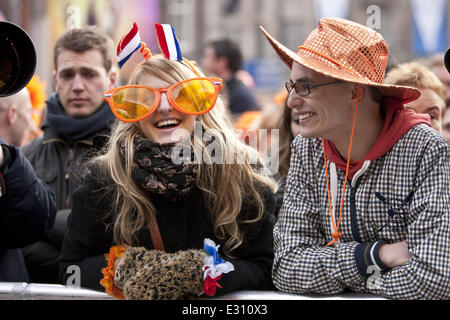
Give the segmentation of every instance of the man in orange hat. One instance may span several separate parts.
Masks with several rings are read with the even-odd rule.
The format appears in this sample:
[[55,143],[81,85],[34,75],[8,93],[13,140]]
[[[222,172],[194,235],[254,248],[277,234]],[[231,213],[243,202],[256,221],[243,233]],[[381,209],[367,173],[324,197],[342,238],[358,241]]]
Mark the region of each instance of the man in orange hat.
[[261,28],[264,34],[282,60],[291,70],[290,79],[285,85],[289,93],[287,106],[298,111],[300,122],[300,133],[292,144],[292,158],[282,206],[274,232],[275,256],[273,268],[273,280],[278,289],[292,293],[339,294],[347,288],[353,291],[377,294],[390,298],[409,299],[449,299],[450,295],[450,151],[449,145],[436,131],[431,129],[428,116],[416,114],[403,105],[417,99],[421,93],[415,88],[383,84],[388,55],[388,46],[380,34],[362,25],[343,19],[327,18],[319,20],[319,24],[296,53],[288,49]]

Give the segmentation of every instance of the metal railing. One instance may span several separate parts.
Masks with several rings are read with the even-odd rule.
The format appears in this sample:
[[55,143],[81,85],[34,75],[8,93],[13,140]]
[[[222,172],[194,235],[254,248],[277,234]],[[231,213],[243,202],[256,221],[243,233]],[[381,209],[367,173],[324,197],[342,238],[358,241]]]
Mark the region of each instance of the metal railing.
[[[71,287],[55,284],[24,283],[20,282],[0,282],[0,300],[114,300],[116,299],[105,293],[93,290],[83,288]],[[318,300],[316,299],[329,300],[385,300],[381,297],[367,294],[347,293],[333,296],[311,295],[302,295],[290,294],[277,291],[237,291],[219,297],[211,298],[204,296],[200,299],[228,300]]]
[[71,287],[55,284],[25,283],[26,282],[0,282],[0,300],[110,300],[116,298],[109,296],[107,293],[81,288]]

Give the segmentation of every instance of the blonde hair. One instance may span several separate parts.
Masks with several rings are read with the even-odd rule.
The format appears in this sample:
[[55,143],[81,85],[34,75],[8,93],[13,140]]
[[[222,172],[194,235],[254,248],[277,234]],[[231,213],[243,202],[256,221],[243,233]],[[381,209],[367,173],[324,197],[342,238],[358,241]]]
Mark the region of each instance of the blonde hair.
[[387,75],[385,79],[386,84],[400,85],[413,87],[419,89],[430,89],[434,91],[445,101],[444,88],[442,83],[439,79],[433,72],[426,67],[416,62],[411,62],[399,65],[391,70]]
[[[222,149],[223,164],[214,163],[211,159],[204,159],[202,163],[197,164],[196,186],[203,191],[205,205],[212,215],[215,236],[222,240],[226,239],[223,249],[225,254],[231,257],[231,252],[242,244],[244,240],[245,233],[238,222],[237,218],[242,208],[244,201],[255,206],[255,215],[239,222],[249,224],[259,221],[262,217],[265,209],[264,201],[261,193],[262,189],[269,187],[273,192],[276,186],[274,181],[250,164],[250,159],[259,158],[257,151],[241,143],[236,137],[229,122],[225,117],[223,102],[219,97],[215,107],[209,112],[196,118],[201,122],[203,129],[214,135],[215,139]],[[116,243],[132,245],[136,238],[137,233],[145,224],[148,215],[156,216],[156,209],[146,193],[135,184],[131,176],[131,170],[134,150],[133,139],[142,134],[139,125],[135,123],[126,123],[118,121],[113,130],[105,153],[92,161],[105,171],[116,182],[111,185],[115,196],[114,208],[118,208],[118,213],[114,225],[114,239]],[[142,75],[149,74],[168,82],[173,83],[192,78],[197,76],[183,63],[168,60],[159,56],[153,56],[140,66],[132,82],[137,84]],[[203,139],[191,139],[192,151],[201,150],[203,158],[208,154]],[[226,164],[225,157],[232,152],[235,161],[237,156],[245,155],[245,164]],[[121,143],[125,146],[124,165],[121,159],[119,147]]]

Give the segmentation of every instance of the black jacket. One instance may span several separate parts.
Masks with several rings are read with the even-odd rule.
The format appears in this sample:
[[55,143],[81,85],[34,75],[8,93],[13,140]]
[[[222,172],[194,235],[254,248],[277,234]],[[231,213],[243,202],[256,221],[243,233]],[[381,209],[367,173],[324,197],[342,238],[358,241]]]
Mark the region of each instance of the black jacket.
[[89,156],[88,151],[95,152],[100,146],[94,145],[98,139],[106,140],[109,133],[110,132],[106,129],[91,137],[76,141],[72,145],[54,130],[47,122],[43,126],[44,133],[30,143],[23,147],[23,152],[33,166],[38,177],[40,178],[52,189],[56,196],[57,210],[70,209],[71,205],[70,201],[72,192],[79,184],[79,175],[77,171],[79,165]]
[[[106,266],[104,254],[108,253],[111,246],[115,245],[113,240],[112,225],[115,213],[114,211],[105,218],[105,214],[111,210],[113,201],[112,197],[105,192],[104,186],[111,182],[100,183],[97,178],[90,177],[85,184],[74,191],[73,198],[73,208],[68,220],[68,231],[65,238],[60,258],[60,279],[64,283],[71,274],[66,272],[68,265],[78,265],[81,270],[81,286],[96,289],[103,290],[99,283],[102,278],[101,269]],[[273,192],[265,191],[264,195],[266,208],[264,218],[257,223],[252,224],[250,229],[246,229],[247,235],[244,244],[232,253],[237,259],[224,258],[234,264],[235,271],[225,274],[220,281],[223,288],[217,290],[217,295],[236,290],[270,290],[274,288],[271,279],[271,272],[273,257],[273,237],[272,232],[274,224],[273,212],[275,207],[275,201]],[[224,243],[213,235],[213,228],[209,214],[205,207],[202,192],[195,188],[182,200],[171,202],[154,196],[152,201],[158,211],[157,220],[166,251],[172,253],[181,250],[203,248],[203,242],[205,238],[212,239],[223,248]],[[134,246],[143,246],[149,249],[153,248],[148,229],[144,227],[138,234],[138,241]],[[255,214],[251,203],[245,202],[237,220],[245,220]]]
[[[66,229],[67,217],[70,212],[71,204],[71,193],[80,184],[79,173],[83,163],[87,160],[91,153],[95,153],[103,145],[109,134],[108,122],[111,117],[105,117],[104,121],[99,121],[95,128],[100,129],[95,133],[73,141],[62,135],[48,121],[49,112],[43,127],[44,134],[23,147],[23,152],[32,165],[38,177],[48,185],[55,194],[57,211],[54,227],[40,240],[22,249],[30,276],[32,282],[58,283],[58,258]],[[58,106],[62,109],[58,98],[55,94],[47,102],[47,109],[52,105]],[[77,127],[75,118],[74,123],[67,126]]]
[[20,251],[16,249],[32,243],[40,238],[53,227],[56,212],[55,197],[50,188],[37,178],[31,165],[17,148],[4,144],[4,141],[0,139],[0,143],[7,148],[11,158],[10,165],[1,174],[5,184],[5,192],[0,198],[0,281],[27,281],[26,271],[23,262],[23,257]]

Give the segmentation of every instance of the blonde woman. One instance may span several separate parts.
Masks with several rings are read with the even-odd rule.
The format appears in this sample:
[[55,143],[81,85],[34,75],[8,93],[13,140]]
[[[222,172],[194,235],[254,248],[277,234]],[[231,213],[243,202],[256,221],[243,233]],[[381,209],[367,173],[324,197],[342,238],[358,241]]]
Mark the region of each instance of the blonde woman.
[[[194,297],[200,294],[218,295],[237,290],[267,290],[272,288],[271,271],[273,255],[272,240],[275,183],[261,172],[264,168],[255,151],[237,140],[224,117],[222,101],[218,95],[221,85],[220,79],[202,77],[190,63],[168,60],[162,56],[153,56],[139,67],[130,85],[110,90],[106,96],[116,117],[120,120],[114,129],[105,153],[94,160],[85,183],[73,193],[73,207],[60,259],[60,276],[65,285],[71,274],[66,267],[73,265],[80,266],[81,286],[103,290],[118,297],[129,299],[178,299]],[[185,162],[177,165],[172,159],[181,151],[190,150]],[[216,146],[212,153],[211,142]],[[206,134],[214,139],[205,139]]]

